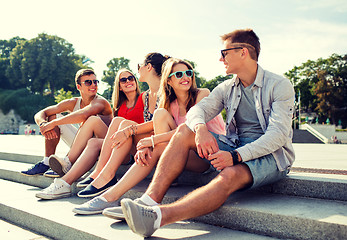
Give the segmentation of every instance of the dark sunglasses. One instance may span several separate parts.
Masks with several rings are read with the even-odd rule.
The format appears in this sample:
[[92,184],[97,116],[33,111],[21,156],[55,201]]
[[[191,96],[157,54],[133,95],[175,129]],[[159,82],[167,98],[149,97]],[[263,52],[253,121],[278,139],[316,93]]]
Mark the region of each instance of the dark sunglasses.
[[193,75],[193,70],[188,70],[184,71],[177,71],[173,73],[170,74],[169,77],[173,76],[174,74],[177,79],[181,79],[182,78],[184,74],[188,77],[192,77]]
[[225,54],[226,51],[231,50],[239,49],[243,49],[243,47],[233,47],[235,48],[230,48],[221,50],[221,54],[223,59],[224,59],[226,55]]
[[86,80],[83,82],[80,83],[84,83],[86,87],[87,86],[91,86],[93,82],[96,86],[97,85],[99,84],[99,80]]
[[131,82],[135,80],[135,77],[133,76],[129,76],[126,78],[127,77],[122,78],[121,77],[119,81],[122,83],[126,83],[127,81]]

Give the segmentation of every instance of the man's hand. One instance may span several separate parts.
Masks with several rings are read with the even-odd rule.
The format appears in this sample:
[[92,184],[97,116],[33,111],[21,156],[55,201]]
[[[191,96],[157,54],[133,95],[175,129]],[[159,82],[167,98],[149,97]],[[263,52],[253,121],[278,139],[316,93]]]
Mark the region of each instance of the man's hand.
[[213,136],[208,130],[206,125],[204,124],[198,124],[195,128],[196,133],[195,137],[195,141],[198,153],[198,154],[201,158],[205,158],[208,159],[209,155],[210,155],[219,151],[219,148],[216,140]]
[[219,151],[209,156],[208,159],[215,168],[220,171],[227,167],[232,166],[233,166],[233,161],[232,156],[230,152],[226,151],[219,150]]
[[45,124],[41,124],[40,128],[40,132],[42,133],[43,136],[46,132],[48,132],[54,129],[57,126],[54,123],[54,119],[53,121],[44,123]]

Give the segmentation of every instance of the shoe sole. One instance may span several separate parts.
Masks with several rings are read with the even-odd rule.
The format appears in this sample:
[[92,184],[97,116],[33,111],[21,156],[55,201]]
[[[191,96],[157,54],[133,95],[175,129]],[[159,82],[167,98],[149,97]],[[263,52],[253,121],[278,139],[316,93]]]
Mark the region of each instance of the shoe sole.
[[59,177],[61,177],[65,175],[64,171],[63,170],[62,165],[58,159],[55,155],[51,155],[53,156],[50,156],[48,162],[49,160],[49,165],[51,169],[59,175]]
[[76,187],[79,188],[84,188],[88,186],[90,184],[76,184]]
[[77,214],[84,215],[90,215],[101,214],[103,210],[93,211],[87,211],[83,210],[73,209],[72,211]]
[[72,196],[71,195],[71,191],[70,193],[65,193],[54,195],[49,195],[37,193],[35,196],[38,198],[44,199],[47,200],[51,200],[63,198]]
[[43,176],[50,178],[59,178],[60,176],[59,175],[55,175],[43,174]]
[[31,174],[26,174],[21,172],[22,175],[27,176],[37,176],[42,175],[45,173]]
[[117,214],[105,211],[103,211],[102,214],[107,217],[118,220],[125,221],[125,217],[124,214]]
[[86,195],[80,195],[78,192],[77,195],[78,197],[83,198],[88,198],[97,196],[103,193],[108,190],[108,189],[112,187],[112,186],[109,187],[97,193]]
[[134,224],[132,220],[132,216],[131,209],[128,203],[129,202],[123,201],[121,203],[122,210],[124,214],[125,220],[129,227],[133,232],[137,234],[137,232],[135,230]]

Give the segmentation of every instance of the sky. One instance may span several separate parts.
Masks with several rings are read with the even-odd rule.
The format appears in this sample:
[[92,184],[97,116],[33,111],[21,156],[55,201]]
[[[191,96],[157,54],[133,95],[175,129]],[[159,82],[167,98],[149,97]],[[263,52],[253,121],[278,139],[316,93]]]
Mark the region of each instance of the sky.
[[107,63],[113,58],[124,57],[130,60],[130,69],[137,72],[137,64],[143,62],[145,55],[150,52],[158,52],[182,59],[187,59],[196,63],[196,70],[203,77],[209,80],[219,75],[225,75],[224,65],[219,61],[220,51],[223,47],[220,36],[236,29],[252,28],[260,38],[261,48],[259,64],[265,69],[281,75],[308,60],[314,60],[330,57],[333,53],[342,54],[347,54],[347,0],[289,0],[283,1],[277,0],[245,0],[241,1],[229,0],[177,0],[173,1],[163,0],[101,0],[97,1],[85,0],[62,0],[58,1],[44,0],[16,0],[6,1],[2,0],[0,19],[0,39],[7,40],[16,36],[28,39],[35,38],[40,32],[58,36],[73,44],[76,53],[87,56],[95,62],[89,66],[94,68],[100,80]]

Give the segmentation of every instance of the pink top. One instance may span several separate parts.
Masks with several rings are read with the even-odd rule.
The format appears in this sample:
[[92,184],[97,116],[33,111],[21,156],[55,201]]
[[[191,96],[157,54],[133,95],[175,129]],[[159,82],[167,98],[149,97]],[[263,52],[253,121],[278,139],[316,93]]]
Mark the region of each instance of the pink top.
[[[209,130],[210,131],[215,133],[218,134],[226,135],[225,124],[221,114],[218,114],[218,115],[206,124]],[[170,104],[170,110],[177,125],[177,126],[185,122],[186,120],[186,115],[182,116],[179,115],[179,108],[177,99]]]

